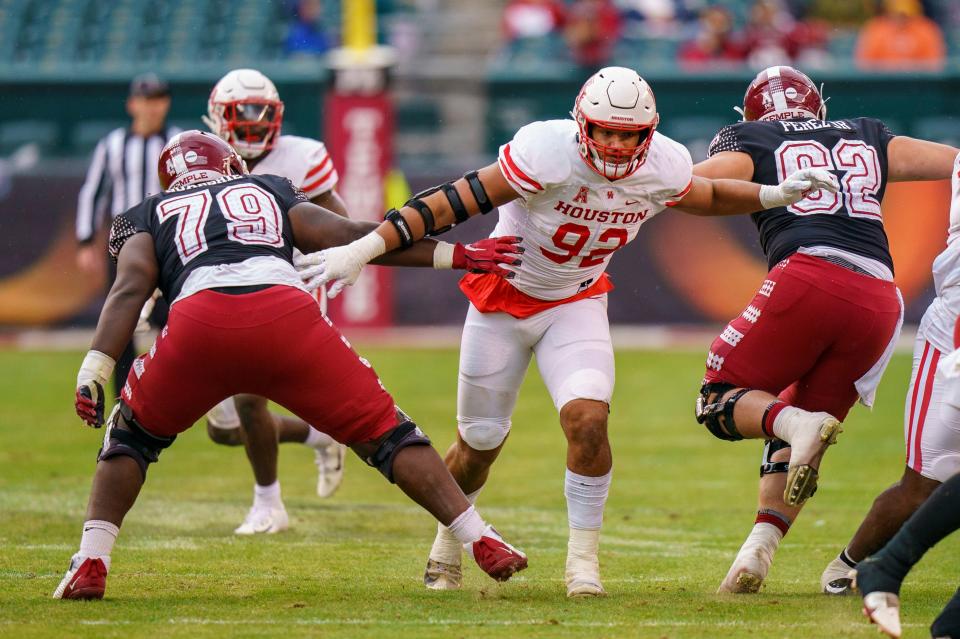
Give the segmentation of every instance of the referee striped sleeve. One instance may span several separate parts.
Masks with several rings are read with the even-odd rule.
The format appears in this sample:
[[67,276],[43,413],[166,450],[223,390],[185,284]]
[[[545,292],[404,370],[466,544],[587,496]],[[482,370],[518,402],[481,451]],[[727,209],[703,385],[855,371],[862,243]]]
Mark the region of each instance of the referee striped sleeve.
[[103,199],[107,194],[109,178],[107,167],[107,137],[98,142],[84,182],[79,194],[77,207],[76,230],[76,237],[79,242],[84,243],[91,241],[96,229],[96,217],[103,212]]

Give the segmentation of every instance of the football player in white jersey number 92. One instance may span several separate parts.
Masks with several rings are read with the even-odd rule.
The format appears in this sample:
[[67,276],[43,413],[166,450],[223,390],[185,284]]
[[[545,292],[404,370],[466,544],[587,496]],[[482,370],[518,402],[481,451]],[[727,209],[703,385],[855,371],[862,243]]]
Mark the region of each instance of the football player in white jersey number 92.
[[[588,79],[575,100],[572,119],[535,122],[520,129],[511,141],[500,148],[498,162],[414,198],[398,212],[391,211],[378,229],[354,243],[316,255],[318,277],[332,283],[331,296],[354,281],[364,263],[392,247],[406,245],[427,233],[499,206],[499,221],[493,234],[522,236],[525,252],[515,277],[510,280],[467,276],[460,283],[470,302],[461,345],[458,396],[458,438],[445,457],[448,468],[470,499],[475,501],[511,428],[511,414],[532,354],[556,408],[567,443],[565,490],[570,528],[565,580],[568,597],[605,595],[599,573],[599,531],[611,481],[612,457],[607,435],[607,421],[614,382],[614,360],[606,310],[606,293],[613,288],[604,270],[612,254],[634,238],[642,224],[668,207],[700,215],[743,214],[797,201],[810,191],[838,189],[833,175],[818,169],[799,170],[777,185],[762,186],[738,180],[710,180],[693,176],[690,153],[681,145],[656,131],[659,120],[653,90],[635,71],[620,67],[607,67]],[[455,589],[461,585],[461,549],[449,531],[440,527],[428,561],[424,582],[432,589]]]
[[[338,177],[331,158],[322,142],[308,138],[281,134],[284,106],[272,81],[258,71],[251,69],[237,69],[226,74],[214,87],[208,100],[207,115],[202,118],[211,131],[229,143],[245,161],[252,174],[268,174],[286,177],[315,204],[346,217],[346,207],[335,190]],[[240,395],[220,402],[207,416],[207,431],[212,441],[229,446],[244,445],[255,476],[254,503],[242,524],[235,530],[235,534],[275,533],[288,528],[288,517],[281,499],[277,470],[279,442],[300,442],[314,449],[319,474],[317,490],[321,497],[331,496],[342,480],[345,447],[298,418],[270,412],[266,398],[249,395]],[[325,312],[325,290],[320,286],[318,298]]]

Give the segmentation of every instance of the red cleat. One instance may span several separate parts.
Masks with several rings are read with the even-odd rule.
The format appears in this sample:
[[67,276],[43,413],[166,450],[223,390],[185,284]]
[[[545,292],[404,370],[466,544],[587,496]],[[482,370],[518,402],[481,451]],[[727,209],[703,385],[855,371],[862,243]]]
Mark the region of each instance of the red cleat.
[[54,599],[74,599],[79,600],[102,599],[105,591],[107,569],[102,559],[98,558],[81,558],[75,555],[71,560],[70,567],[53,595]]
[[515,573],[525,569],[528,564],[526,555],[506,542],[502,538],[493,527],[488,525],[480,539],[465,547],[480,567],[489,575],[497,581],[506,581]]

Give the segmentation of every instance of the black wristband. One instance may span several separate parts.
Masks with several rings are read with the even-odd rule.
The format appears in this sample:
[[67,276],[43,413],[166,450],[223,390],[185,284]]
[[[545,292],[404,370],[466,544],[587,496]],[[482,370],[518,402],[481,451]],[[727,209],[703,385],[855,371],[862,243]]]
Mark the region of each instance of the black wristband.
[[397,209],[390,209],[385,216],[385,220],[391,222],[399,234],[402,248],[409,248],[414,242],[413,235],[409,225]]
[[479,179],[477,171],[472,171],[467,173],[463,176],[467,181],[473,196],[479,208],[481,214],[488,214],[493,208],[485,189]]

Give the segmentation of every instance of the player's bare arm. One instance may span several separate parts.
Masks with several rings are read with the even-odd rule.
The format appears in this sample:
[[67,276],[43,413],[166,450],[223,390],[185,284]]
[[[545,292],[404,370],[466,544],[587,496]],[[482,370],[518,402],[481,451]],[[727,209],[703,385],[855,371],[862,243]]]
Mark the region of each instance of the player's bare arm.
[[111,288],[100,316],[91,348],[116,359],[131,338],[139,320],[140,310],[156,289],[158,280],[158,267],[152,237],[149,233],[137,233],[125,242],[118,256],[116,280]]
[[950,179],[954,162],[960,150],[952,146],[905,136],[896,136],[890,140],[887,147],[888,181],[918,181]]
[[152,236],[147,233],[136,233],[125,242],[118,255],[117,276],[103,307],[91,347],[84,359],[78,373],[75,406],[78,415],[90,426],[99,427],[104,423],[104,387],[112,374],[116,360],[132,337],[140,316],[140,310],[156,289],[158,280],[158,266]]
[[807,168],[795,172],[777,185],[760,185],[742,180],[726,179],[711,179],[693,175],[690,191],[674,207],[683,212],[698,215],[716,216],[745,214],[794,203],[802,199],[809,193],[822,189],[835,193],[839,187],[835,176],[823,169]]
[[702,178],[717,179],[724,178],[751,181],[755,170],[753,160],[749,154],[737,151],[725,151],[716,154],[708,159],[694,165],[693,174]]
[[345,203],[336,191],[332,189],[311,198],[310,202],[318,206],[333,212],[342,217],[347,218],[349,217]]

